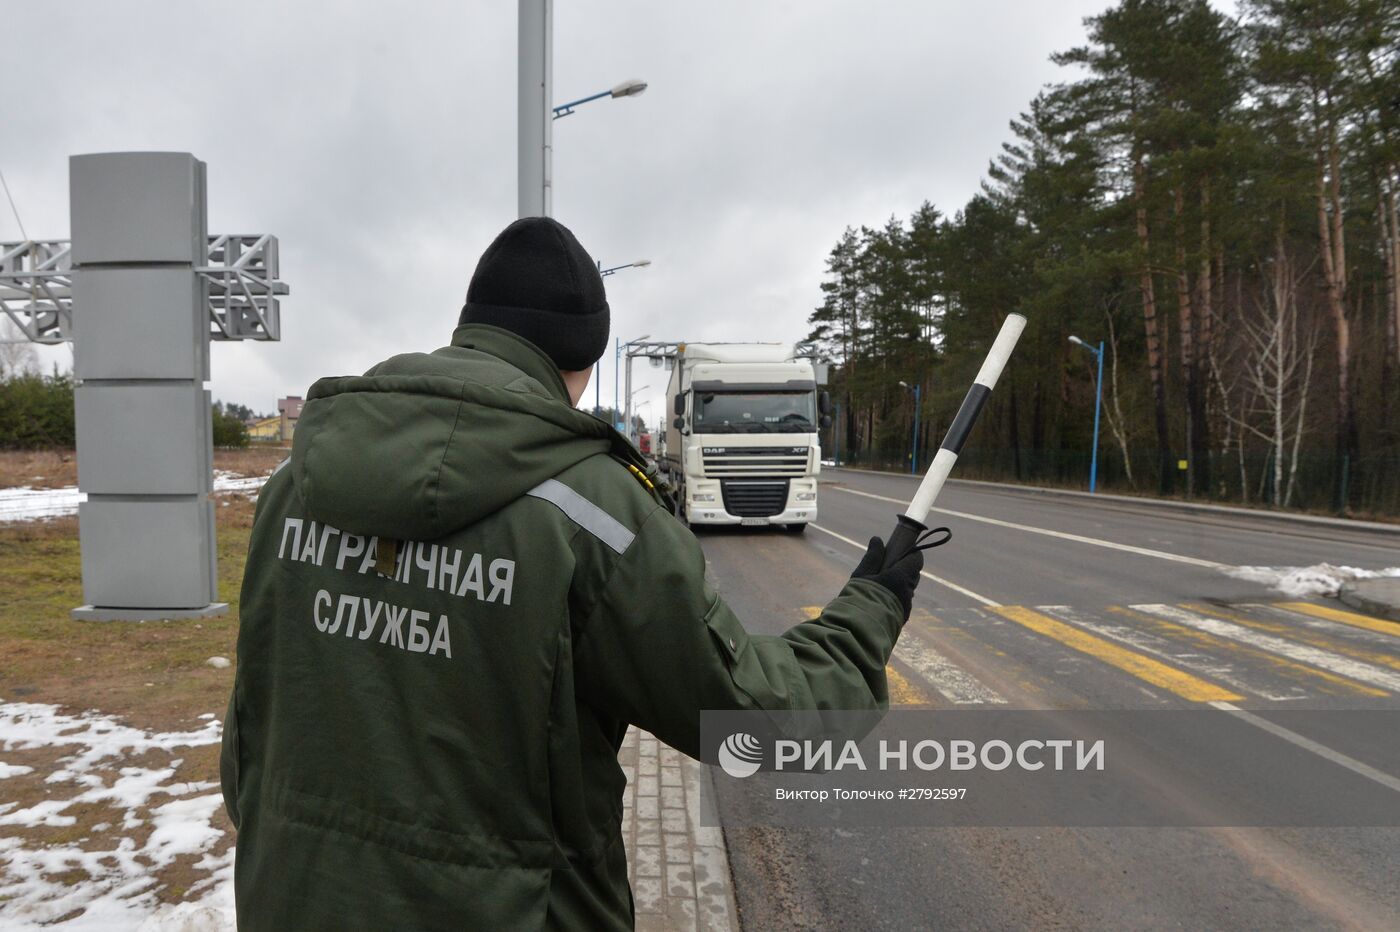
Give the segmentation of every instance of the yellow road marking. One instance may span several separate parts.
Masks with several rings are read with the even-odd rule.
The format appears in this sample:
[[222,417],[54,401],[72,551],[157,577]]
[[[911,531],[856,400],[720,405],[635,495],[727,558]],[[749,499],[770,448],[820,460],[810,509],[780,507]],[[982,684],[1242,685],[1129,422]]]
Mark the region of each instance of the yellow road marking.
[[886,666],[886,672],[890,705],[925,705],[932,704],[932,700],[921,690],[910,682],[892,666]]
[[1183,608],[1228,620],[1238,624],[1301,641],[1310,645],[1371,663],[1400,669],[1400,656],[1366,650],[1328,637],[1310,629],[1302,629],[1285,624],[1249,618],[1211,605],[1183,604]]
[[1400,624],[1379,619],[1369,616],[1304,602],[1274,603],[1279,608],[1353,626],[1400,638]]
[[1245,698],[1217,685],[1088,633],[1058,620],[1021,606],[1001,606],[992,610],[1012,621],[1075,650],[1086,654],[1190,701],[1203,702],[1239,700]]
[[1253,646],[1186,627],[1156,616],[1120,606],[1108,606],[1108,611],[1152,624],[1173,634],[1194,642],[1209,650],[1220,652],[1234,652],[1264,661],[1270,665],[1299,677],[1322,679],[1341,691],[1328,694],[1358,694],[1376,697],[1388,695],[1385,691],[1329,671],[1301,663]]
[[[933,703],[931,698],[912,683],[890,664],[885,669],[891,705],[925,705]],[[823,606],[804,606],[800,609],[808,620],[816,619],[823,612]]]

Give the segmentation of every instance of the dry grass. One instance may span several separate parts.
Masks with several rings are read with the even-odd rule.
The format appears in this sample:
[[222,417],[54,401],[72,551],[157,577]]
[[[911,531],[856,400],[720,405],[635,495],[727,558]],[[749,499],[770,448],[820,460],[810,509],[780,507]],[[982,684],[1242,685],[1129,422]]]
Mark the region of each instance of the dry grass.
[[[226,616],[198,621],[123,623],[80,623],[69,620],[68,610],[83,603],[78,540],[78,521],[74,516],[16,524],[0,524],[0,698],[24,697],[79,709],[94,708],[132,718],[133,722],[147,728],[183,727],[193,715],[214,710],[221,718],[233,670],[216,670],[204,664],[211,655],[232,657],[237,627],[238,596],[255,502],[243,493],[215,494],[220,597],[231,605]],[[215,467],[246,475],[268,474],[288,453],[282,448],[253,447],[246,450],[217,450]],[[43,464],[62,466],[62,453],[22,453],[0,452],[0,477]]]
[[77,485],[77,469],[74,451],[70,450],[8,450],[0,451],[0,489],[15,487],[48,488],[59,488]]
[[[38,489],[77,486],[77,465],[74,450],[0,450],[0,489],[15,487],[29,487]],[[290,454],[290,447],[258,444],[242,449],[214,449],[214,468],[249,476],[266,474]]]
[[283,460],[290,455],[290,446],[255,444],[243,449],[214,449],[214,465],[216,469],[229,471],[241,475],[252,476],[268,474]]
[[194,621],[155,621],[135,623],[95,623],[70,621],[68,611],[83,603],[76,517],[0,526],[0,692],[0,697],[50,703],[77,710],[93,708],[127,717],[142,728],[184,728],[201,712],[215,712],[222,718],[233,669],[216,670],[204,664],[211,655],[233,657],[237,626],[237,604],[254,504],[246,495],[230,493],[214,496],[217,502],[220,597],[231,604],[226,616]]

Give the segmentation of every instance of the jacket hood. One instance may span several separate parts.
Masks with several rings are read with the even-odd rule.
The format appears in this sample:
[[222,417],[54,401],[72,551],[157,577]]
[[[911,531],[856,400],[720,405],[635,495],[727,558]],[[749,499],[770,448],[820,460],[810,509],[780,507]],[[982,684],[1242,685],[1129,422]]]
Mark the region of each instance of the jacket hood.
[[394,356],[363,375],[320,379],[312,386],[295,431],[291,461],[292,476],[310,516],[348,532],[397,539],[432,540],[465,527],[502,508],[536,486],[586,458],[610,450],[612,429],[600,420],[571,406],[559,371],[542,351],[514,334],[487,324],[466,324],[455,330],[451,345],[433,352]]

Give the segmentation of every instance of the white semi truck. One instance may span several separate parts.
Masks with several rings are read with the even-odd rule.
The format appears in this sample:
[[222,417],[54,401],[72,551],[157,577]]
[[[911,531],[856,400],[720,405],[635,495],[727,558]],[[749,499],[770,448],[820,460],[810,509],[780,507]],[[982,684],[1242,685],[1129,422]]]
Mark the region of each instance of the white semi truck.
[[818,429],[830,423],[827,394],[819,388],[826,371],[803,346],[756,343],[678,343],[668,388],[673,418],[666,433],[661,466],[676,487],[679,517],[693,525],[780,525],[800,534],[817,516],[818,477],[821,461]]

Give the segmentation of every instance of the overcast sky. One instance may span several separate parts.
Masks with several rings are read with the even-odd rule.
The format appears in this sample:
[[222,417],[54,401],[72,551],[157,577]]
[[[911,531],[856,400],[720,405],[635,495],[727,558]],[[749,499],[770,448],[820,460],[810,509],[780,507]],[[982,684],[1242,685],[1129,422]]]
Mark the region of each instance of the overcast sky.
[[[279,395],[300,394],[318,377],[360,372],[386,356],[446,344],[479,254],[516,212],[516,4],[512,2],[243,2],[233,3],[85,1],[6,5],[8,93],[0,101],[0,164],[31,238],[68,237],[68,155],[119,150],[187,150],[208,163],[210,233],[272,232],[280,238],[282,277],[292,289],[282,304],[282,342],[214,344],[211,389],[215,397],[271,412]],[[560,104],[638,77],[651,85],[641,97],[593,102],[554,124],[554,213],[605,266],[650,258],[653,266],[608,277],[614,336],[682,340],[796,340],[806,336],[827,253],[847,225],[878,225],[927,201],[952,214],[970,197],[1016,115],[1043,84],[1063,77],[1047,56],[1083,41],[1082,19],[1109,6],[1108,0],[950,0],[673,3],[603,0],[555,4],[555,99]],[[663,377],[638,363],[634,384],[651,384],[649,421],[662,414]],[[0,241],[21,238],[14,217],[0,204]],[[602,361],[603,404],[612,403],[612,353]],[[72,360],[67,350],[45,350],[43,362]]]

